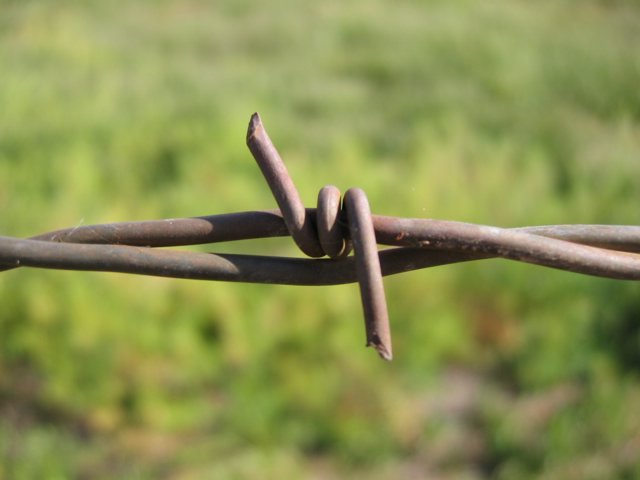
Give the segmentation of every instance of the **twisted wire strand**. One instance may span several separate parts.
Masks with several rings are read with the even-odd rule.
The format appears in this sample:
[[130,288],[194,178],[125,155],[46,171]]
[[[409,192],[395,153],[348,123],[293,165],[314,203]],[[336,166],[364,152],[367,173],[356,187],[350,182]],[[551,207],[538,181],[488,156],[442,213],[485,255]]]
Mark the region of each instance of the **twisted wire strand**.
[[[31,239],[53,242],[100,244],[112,244],[153,247],[172,247],[218,243],[289,236],[280,210],[261,210],[194,217],[87,225],[48,232],[31,237]],[[480,227],[532,234],[538,237],[555,238],[569,242],[623,252],[640,253],[640,226],[618,225],[551,225],[508,228],[490,227],[469,223],[432,219],[391,217],[371,214],[378,244],[393,246],[425,246],[425,242],[442,231],[451,233],[454,229],[466,235],[472,235]],[[316,209],[307,209],[309,216],[317,215]],[[509,249],[511,245],[505,244],[504,248]]]
[[[276,210],[243,212],[199,217],[83,226],[46,233],[27,239],[0,236],[0,271],[22,266],[74,270],[105,271],[194,279],[299,285],[326,285],[359,282],[364,311],[367,344],[374,347],[383,359],[392,359],[391,339],[382,276],[428,267],[497,257],[590,275],[625,280],[640,280],[640,227],[615,225],[555,225],[512,228],[508,229],[460,222],[372,215],[365,193],[359,189],[349,189],[342,201],[339,189],[330,185],[320,189],[317,209],[305,208],[283,162],[268,136],[258,115],[254,113],[249,124],[247,143],[272,191],[280,209]],[[145,248],[191,245],[290,235],[309,259],[230,254],[214,254]],[[378,251],[377,244],[399,247]],[[355,256],[346,257],[353,247]],[[332,259],[317,259],[326,254]]]
[[[334,285],[356,282],[354,257],[335,259],[308,259],[230,254],[219,254],[168,250],[129,245],[124,241],[118,244],[103,236],[105,243],[89,236],[90,242],[80,243],[77,237],[68,242],[66,238],[58,236],[56,240],[22,239],[0,236],[0,263],[5,271],[22,266],[72,270],[105,271],[182,278],[296,285]],[[381,269],[384,276],[423,268],[490,258],[502,258],[599,277],[623,280],[640,280],[640,254],[611,250],[528,233],[522,229],[505,229],[453,222],[412,219],[395,219],[399,223],[410,220],[411,228],[397,231],[397,237],[411,234],[411,240],[397,239],[392,244],[407,246],[379,251]],[[119,240],[127,240],[127,233],[132,232],[132,240],[138,241],[140,237],[133,224],[120,224],[118,235]],[[640,237],[636,237],[635,242],[626,244],[627,250],[638,251]],[[374,228],[384,236],[389,234],[390,225],[386,223],[384,229],[377,228],[374,215]],[[159,234],[163,247],[170,243],[186,244],[181,241],[176,243]],[[619,226],[614,231],[634,231],[639,228]],[[229,262],[224,268],[215,260],[219,256]],[[174,226],[184,220],[189,224],[194,219],[172,219]],[[597,241],[616,240],[599,234]],[[564,226],[568,238],[573,233],[571,226]],[[410,246],[422,240],[422,247]],[[449,238],[454,235],[462,234],[465,238]],[[210,244],[208,234],[203,236]]]

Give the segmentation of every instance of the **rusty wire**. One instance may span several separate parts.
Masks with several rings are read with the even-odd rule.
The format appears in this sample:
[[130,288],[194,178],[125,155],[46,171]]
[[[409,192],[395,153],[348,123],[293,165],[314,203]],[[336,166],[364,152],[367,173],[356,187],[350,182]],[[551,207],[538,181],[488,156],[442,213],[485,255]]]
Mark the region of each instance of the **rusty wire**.
[[[613,225],[557,225],[514,228],[509,229],[451,221],[390,217],[371,214],[365,192],[355,188],[348,190],[342,199],[337,187],[327,186],[320,190],[317,209],[305,208],[283,162],[268,136],[258,114],[253,114],[247,134],[247,144],[263,173],[280,209],[174,219],[83,226],[51,232],[24,239],[0,236],[0,271],[23,266],[71,270],[105,271],[190,279],[299,285],[326,285],[359,282],[364,312],[367,344],[374,347],[383,359],[392,359],[391,339],[382,276],[435,266],[497,257],[595,276],[628,280],[640,280],[640,227]],[[292,236],[299,248],[312,259],[190,252],[149,248],[192,245],[283,236]],[[395,247],[378,251],[377,244]],[[347,256],[353,247],[354,256]],[[327,254],[330,259],[318,259]]]

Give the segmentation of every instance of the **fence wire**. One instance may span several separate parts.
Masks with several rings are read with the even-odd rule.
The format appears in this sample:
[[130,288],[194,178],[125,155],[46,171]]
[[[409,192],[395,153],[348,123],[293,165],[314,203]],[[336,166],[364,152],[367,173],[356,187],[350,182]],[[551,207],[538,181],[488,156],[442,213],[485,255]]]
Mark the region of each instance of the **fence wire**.
[[[371,214],[365,193],[359,189],[349,189],[342,199],[337,187],[327,186],[320,191],[317,208],[305,208],[283,162],[268,136],[258,114],[253,114],[249,125],[247,143],[278,203],[279,210],[252,211],[199,217],[92,225],[60,230],[24,239],[0,236],[0,271],[21,267],[117,272],[178,278],[240,282],[298,285],[331,285],[358,282],[360,286],[368,346],[373,346],[383,359],[392,359],[391,338],[382,276],[435,266],[491,258],[502,258],[595,276],[625,280],[640,280],[640,226],[604,225],[559,225],[505,228],[450,221],[383,216]],[[222,254],[169,250],[156,248],[206,244],[291,235],[302,251],[313,259],[231,254]],[[378,251],[377,244],[392,247]]]

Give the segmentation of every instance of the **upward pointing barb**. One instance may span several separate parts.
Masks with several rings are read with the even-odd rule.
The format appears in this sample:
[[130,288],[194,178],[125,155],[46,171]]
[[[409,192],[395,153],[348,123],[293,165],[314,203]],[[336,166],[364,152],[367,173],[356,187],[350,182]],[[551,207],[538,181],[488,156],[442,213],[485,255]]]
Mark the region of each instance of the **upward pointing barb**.
[[285,165],[263,126],[262,122],[258,113],[254,113],[250,121],[247,134],[247,144],[263,174],[271,190],[282,213],[286,226],[297,245],[305,254],[311,257],[321,257],[325,254],[320,245],[315,227],[311,218],[307,214],[298,192],[291,178]]
[[254,133],[257,128],[262,128],[262,122],[260,116],[258,112],[254,112],[256,113],[253,113],[250,119],[246,140],[247,140],[247,144],[249,144],[249,140],[250,138]]

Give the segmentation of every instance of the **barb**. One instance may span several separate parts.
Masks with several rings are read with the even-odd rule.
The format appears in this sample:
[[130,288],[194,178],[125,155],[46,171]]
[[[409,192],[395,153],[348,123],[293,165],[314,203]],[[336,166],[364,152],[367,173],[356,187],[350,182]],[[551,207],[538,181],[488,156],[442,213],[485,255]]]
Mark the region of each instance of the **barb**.
[[[106,271],[192,279],[300,285],[323,285],[359,282],[363,304],[368,345],[373,345],[383,358],[391,359],[392,351],[382,276],[435,266],[497,257],[590,275],[617,279],[640,280],[640,227],[607,225],[560,225],[525,227],[508,229],[450,221],[371,215],[364,192],[354,188],[347,192],[342,207],[339,190],[332,186],[325,187],[319,192],[317,209],[305,209],[293,182],[256,113],[250,122],[247,142],[270,185],[280,209],[176,219],[81,226],[42,234],[27,240],[0,236],[0,271],[22,266],[74,270]],[[305,259],[226,254],[213,254],[146,248],[191,245],[283,236],[291,235],[303,252],[315,258],[327,254],[331,259]],[[377,251],[375,243],[398,247]],[[347,258],[353,242],[355,255]]]
[[380,264],[376,244],[375,234],[369,204],[365,194],[361,189],[353,188],[346,192],[345,199],[349,221],[349,229],[355,252],[356,264],[356,269],[359,281],[362,301],[364,312],[367,341],[366,345],[374,347],[382,358],[390,361],[392,357],[392,349],[388,314]]
[[[304,207],[297,190],[280,156],[271,141],[258,114],[254,113],[251,118],[247,134],[247,144],[259,166],[282,212],[284,220],[289,232],[302,251],[312,257],[320,257],[326,254],[334,259],[348,252],[348,243],[339,225],[340,209],[340,192],[335,186],[327,186],[320,190],[318,197],[318,217],[320,221],[314,223]],[[369,205],[365,192],[359,189],[350,189],[345,196],[345,204],[348,215],[349,232],[355,248],[356,269],[364,312],[367,346],[373,346],[384,360],[392,360],[392,351],[387,306]]]
[[266,131],[258,114],[254,113],[251,118],[247,134],[247,144],[258,164],[282,212],[285,223],[295,242],[304,253],[312,257],[323,257],[324,253],[317,239],[317,234],[315,228],[306,212],[296,188],[279,154],[272,143]]

